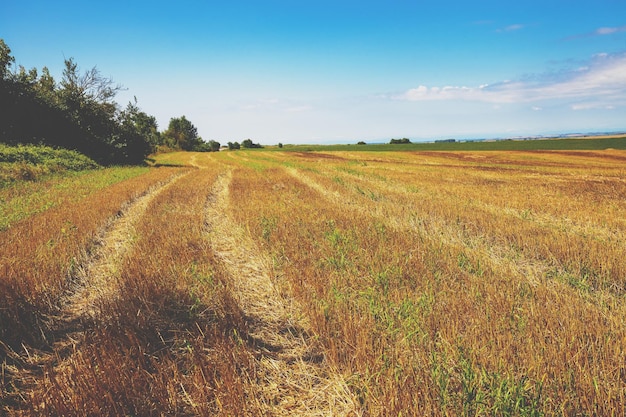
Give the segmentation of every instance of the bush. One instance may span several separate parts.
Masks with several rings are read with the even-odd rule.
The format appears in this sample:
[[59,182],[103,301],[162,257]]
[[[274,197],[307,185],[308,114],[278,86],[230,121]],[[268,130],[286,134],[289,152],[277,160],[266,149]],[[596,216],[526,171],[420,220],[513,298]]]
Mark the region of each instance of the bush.
[[35,180],[44,175],[56,172],[69,171],[78,171],[99,168],[98,164],[86,156],[78,152],[65,149],[55,149],[47,146],[37,145],[27,145],[9,146],[4,144],[0,144],[0,186],[14,181],[25,180]]
[[413,143],[407,138],[403,138],[401,139],[392,139],[390,140],[390,144],[408,144]]

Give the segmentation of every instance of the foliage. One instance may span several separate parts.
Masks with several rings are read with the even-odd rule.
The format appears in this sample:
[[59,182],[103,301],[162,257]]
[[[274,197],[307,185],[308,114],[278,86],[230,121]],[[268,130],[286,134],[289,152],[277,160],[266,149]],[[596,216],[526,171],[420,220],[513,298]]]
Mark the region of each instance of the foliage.
[[94,161],[84,155],[72,150],[62,149],[56,149],[46,146],[25,145],[11,146],[0,144],[0,163],[7,162],[21,162],[39,165],[40,164],[55,165],[65,169],[75,171],[87,169],[92,169],[98,166]]
[[58,84],[44,66],[40,76],[36,68],[27,70],[21,66],[13,72],[9,67],[14,60],[8,45],[0,38],[0,108],[4,109],[0,116],[0,142],[9,144],[36,143],[76,150],[103,164],[124,163],[141,163],[157,144],[159,140],[156,134],[156,123],[153,118],[150,127],[150,117],[139,111],[135,103],[122,112],[114,100],[121,87],[108,78],[102,76],[95,67],[82,73],[73,58],[65,59],[62,80]]
[[33,180],[47,174],[66,171],[78,171],[97,168],[99,165],[91,159],[75,151],[64,149],[55,149],[45,146],[25,145],[11,146],[0,143],[0,187],[17,180]]
[[246,139],[242,141],[241,145],[242,147],[248,149],[257,148],[261,148],[263,147],[259,144],[255,144],[251,139]]
[[413,143],[407,138],[403,138],[401,139],[391,139],[389,143],[392,144],[408,144]]
[[118,127],[114,136],[116,143],[118,143],[118,151],[128,163],[141,163],[145,157],[155,151],[161,140],[156,120],[153,116],[150,116],[143,112],[134,103],[129,103],[124,111],[120,112],[117,117]]
[[[167,129],[163,134],[163,139],[165,144],[174,149],[179,149],[189,151],[212,151],[219,150],[219,143],[211,140],[208,144],[202,140],[202,138],[198,136],[197,128],[184,115],[178,118],[171,118]],[[217,148],[214,147],[217,143]]]

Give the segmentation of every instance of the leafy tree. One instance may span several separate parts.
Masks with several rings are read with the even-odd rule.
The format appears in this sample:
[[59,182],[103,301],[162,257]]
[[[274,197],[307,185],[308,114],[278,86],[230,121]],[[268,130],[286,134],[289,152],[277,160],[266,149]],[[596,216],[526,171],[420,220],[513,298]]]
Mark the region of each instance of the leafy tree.
[[0,39],[0,107],[0,141],[10,144],[42,142],[51,145],[77,149],[72,145],[74,139],[80,136],[74,124],[69,121],[67,116],[59,107],[56,98],[55,84],[47,69],[44,69],[42,76],[38,79],[36,69],[27,70],[20,66],[17,71],[11,73],[10,64],[14,62],[10,49],[2,39]]
[[3,39],[0,39],[0,80],[4,80],[9,72],[9,68],[11,64],[16,60],[11,54],[11,50],[8,46]]
[[140,163],[151,153],[155,150],[159,140],[159,135],[155,118],[141,111],[136,104],[136,99],[134,103],[130,102],[124,111],[120,112],[118,119],[118,126],[116,130],[115,139],[116,149],[119,157],[129,163]]
[[244,139],[246,140],[242,141],[241,146],[244,148],[261,148],[263,147],[259,144],[255,144],[251,139]]
[[[140,110],[135,102],[122,111],[114,100],[121,87],[108,78],[102,76],[96,67],[82,73],[73,58],[67,59],[60,82],[55,81],[47,68],[43,67],[41,74],[34,68],[28,70],[20,65],[15,71],[11,66],[15,61],[8,46],[0,38],[0,141],[8,144],[37,143],[77,150],[102,164],[123,163],[139,163],[163,141],[155,119]],[[191,123],[183,117],[169,129],[170,139],[180,148],[190,150],[204,143]]]
[[44,66],[42,69],[42,73],[37,82],[35,86],[36,90],[41,97],[48,100],[52,103],[56,102],[54,95],[57,87],[54,79],[51,75],[47,67]]
[[158,124],[155,117],[147,114],[139,109],[136,98],[134,98],[134,102],[129,102],[123,113],[127,115],[132,123],[147,143],[149,143],[153,151],[155,151],[157,146],[162,143],[162,137],[158,130]]
[[167,129],[163,134],[164,142],[168,145],[173,148],[181,149],[189,151],[195,150],[200,146],[203,141],[198,135],[197,129],[184,115],[179,118],[171,118]]
[[122,88],[110,79],[103,77],[95,67],[81,74],[77,65],[72,58],[64,60],[65,66],[57,94],[60,109],[66,114],[69,119],[80,131],[80,137],[75,139],[75,146],[82,151],[86,150],[90,155],[99,162],[108,164],[112,163],[127,162],[128,150],[126,140],[135,141],[135,138],[128,138],[121,134],[117,122],[118,104],[113,100],[116,94]]
[[211,139],[208,143],[210,151],[215,152],[220,150],[221,145],[219,142],[212,140]]
[[390,144],[409,144],[412,142],[407,138],[403,138],[401,139],[392,139],[390,140]]

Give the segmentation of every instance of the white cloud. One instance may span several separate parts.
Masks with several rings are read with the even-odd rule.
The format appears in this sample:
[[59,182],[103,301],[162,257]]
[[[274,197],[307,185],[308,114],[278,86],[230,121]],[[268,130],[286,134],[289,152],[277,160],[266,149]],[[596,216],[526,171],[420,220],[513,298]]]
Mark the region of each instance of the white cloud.
[[567,37],[563,40],[570,41],[577,40],[577,39],[593,37],[600,36],[605,36],[619,33],[626,32],[626,24],[625,26],[615,27],[602,27],[590,32],[582,34],[578,34]]
[[484,84],[477,87],[461,86],[430,87],[422,85],[399,94],[387,95],[393,100],[418,101],[455,100],[476,101],[494,103],[535,103],[549,100],[582,101],[600,102],[604,106],[626,105],[626,54],[599,54],[594,56],[586,66],[557,74],[545,74],[534,77],[532,81],[505,81],[489,85]]
[[614,110],[616,106],[600,102],[582,102],[580,103],[575,103],[570,106],[571,109],[576,111],[585,110],[599,109],[606,110]]
[[626,26],[622,26],[620,27],[603,27],[598,29],[593,33],[596,35],[608,35],[621,32],[626,32]]

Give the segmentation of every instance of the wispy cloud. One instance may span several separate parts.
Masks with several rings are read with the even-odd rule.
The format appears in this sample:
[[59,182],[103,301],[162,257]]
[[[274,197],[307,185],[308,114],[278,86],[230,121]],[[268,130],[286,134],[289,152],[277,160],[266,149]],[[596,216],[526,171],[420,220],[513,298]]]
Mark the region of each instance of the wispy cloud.
[[616,27],[601,27],[591,32],[580,34],[578,34],[565,38],[566,41],[569,41],[584,38],[603,36],[611,35],[619,33],[626,32],[626,25],[622,26]]
[[626,53],[612,55],[608,54],[597,54],[585,66],[572,70],[556,74],[541,74],[534,77],[530,80],[508,81],[477,86],[458,86],[430,87],[421,85],[398,94],[391,94],[386,97],[396,100],[417,101],[452,100],[475,101],[504,104],[509,103],[537,103],[550,100],[564,100],[582,107],[587,102],[599,103],[603,107],[621,105],[626,105]]
[[513,24],[496,30],[500,33],[507,32],[511,32],[520,30],[524,28],[526,26],[522,24]]
[[603,27],[598,29],[593,33],[600,36],[604,35],[608,35],[621,32],[626,32],[626,24],[625,26],[617,27]]

